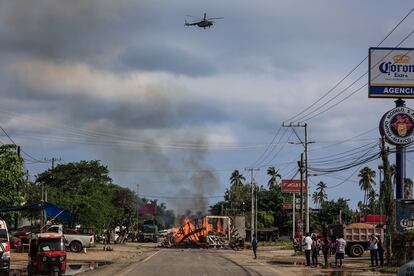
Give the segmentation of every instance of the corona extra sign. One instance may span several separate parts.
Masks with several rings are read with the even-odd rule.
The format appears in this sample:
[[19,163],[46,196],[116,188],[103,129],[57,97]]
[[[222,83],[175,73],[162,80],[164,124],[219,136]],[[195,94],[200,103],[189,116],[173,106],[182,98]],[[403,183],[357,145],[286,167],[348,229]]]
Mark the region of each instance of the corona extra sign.
[[414,49],[408,48],[369,48],[369,97],[384,98],[414,98]]

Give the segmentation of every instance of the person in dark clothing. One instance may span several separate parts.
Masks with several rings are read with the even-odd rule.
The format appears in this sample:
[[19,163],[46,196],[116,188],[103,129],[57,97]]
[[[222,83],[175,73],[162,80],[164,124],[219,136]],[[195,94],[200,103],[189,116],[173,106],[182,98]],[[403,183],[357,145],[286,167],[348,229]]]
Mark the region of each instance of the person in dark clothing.
[[317,238],[317,237],[314,233],[312,236],[311,254],[312,252],[312,265],[315,267],[319,266],[318,265],[318,258],[320,246],[319,241]]
[[325,235],[323,240],[322,247],[322,251],[324,258],[324,262],[325,268],[328,268],[328,259],[331,249],[331,244],[327,236]]
[[252,249],[254,254],[254,259],[257,259],[257,248],[258,244],[257,242],[256,235],[253,235],[252,245]]
[[378,254],[381,268],[384,264],[384,247],[381,237],[378,237]]

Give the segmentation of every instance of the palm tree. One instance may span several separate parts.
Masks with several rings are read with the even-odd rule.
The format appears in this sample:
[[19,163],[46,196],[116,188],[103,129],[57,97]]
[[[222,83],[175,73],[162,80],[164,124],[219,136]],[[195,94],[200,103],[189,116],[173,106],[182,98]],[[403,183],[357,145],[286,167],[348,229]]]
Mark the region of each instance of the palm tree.
[[377,199],[378,195],[375,191],[376,190],[372,189],[368,192],[367,198],[367,202],[369,209],[370,212],[372,213],[376,213],[377,209],[378,203]]
[[245,179],[245,177],[241,174],[240,174],[238,170],[234,170],[230,178],[231,182],[230,182],[232,186],[240,186],[244,183],[242,181],[246,180]]
[[317,188],[313,196],[314,203],[316,204],[317,208],[318,209],[322,204],[326,199],[327,201],[327,195],[326,191],[327,185],[322,181],[321,181],[317,184]]
[[409,178],[405,178],[404,181],[404,198],[407,199],[412,199],[413,195],[413,181]]
[[279,170],[275,170],[277,169],[273,166],[268,168],[267,173],[271,177],[268,182],[268,185],[269,189],[276,187],[277,183],[278,185],[277,178],[281,179],[281,175],[279,174],[278,173]]
[[368,167],[364,167],[360,172],[358,176],[359,177],[361,178],[359,182],[360,189],[364,191],[364,198],[363,205],[366,207],[369,195],[375,184],[374,180],[376,175],[376,172],[372,170]]
[[316,190],[312,195],[312,199],[315,205],[318,206],[319,201],[318,197],[318,193]]
[[237,203],[238,201],[239,203],[240,199],[241,195],[240,196],[241,190],[242,185],[243,187],[243,182],[245,179],[245,177],[241,174],[240,174],[238,170],[234,170],[230,178],[231,181],[230,182],[231,185],[229,191],[230,209],[233,210],[233,202]]

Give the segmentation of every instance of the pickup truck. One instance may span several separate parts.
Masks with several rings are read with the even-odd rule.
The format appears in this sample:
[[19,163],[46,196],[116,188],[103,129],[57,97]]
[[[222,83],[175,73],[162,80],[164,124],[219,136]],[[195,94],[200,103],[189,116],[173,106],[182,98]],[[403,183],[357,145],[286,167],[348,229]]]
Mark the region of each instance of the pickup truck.
[[47,232],[54,233],[63,234],[65,238],[65,246],[69,248],[71,252],[81,252],[84,248],[88,248],[94,246],[94,237],[93,233],[88,232],[90,233],[85,232],[75,229],[64,228],[62,225],[52,225],[45,231]]

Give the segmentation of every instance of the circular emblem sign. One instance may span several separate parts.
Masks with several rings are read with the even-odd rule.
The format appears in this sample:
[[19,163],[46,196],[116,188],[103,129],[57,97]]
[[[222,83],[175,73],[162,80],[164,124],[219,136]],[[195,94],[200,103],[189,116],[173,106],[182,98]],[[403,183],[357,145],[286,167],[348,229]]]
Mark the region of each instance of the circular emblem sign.
[[414,110],[407,107],[397,107],[384,114],[381,120],[380,125],[380,131],[381,135],[385,136],[388,142],[395,145],[405,145],[414,142]]

